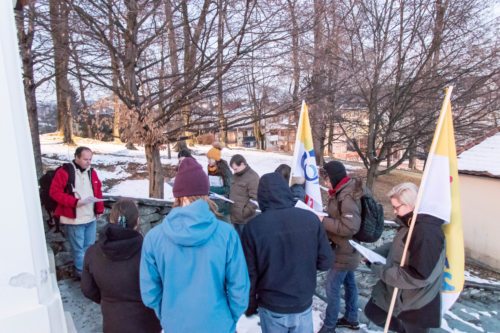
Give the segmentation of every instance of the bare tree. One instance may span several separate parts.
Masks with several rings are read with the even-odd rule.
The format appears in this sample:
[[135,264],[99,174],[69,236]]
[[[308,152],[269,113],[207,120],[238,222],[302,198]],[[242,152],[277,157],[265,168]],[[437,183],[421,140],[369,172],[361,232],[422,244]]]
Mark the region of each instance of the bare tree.
[[28,117],[34,154],[37,178],[41,177],[43,173],[42,166],[40,143],[39,135],[38,118],[36,91],[37,85],[35,81],[34,72],[33,42],[35,33],[36,10],[34,2],[29,2],[26,8],[19,2],[15,8],[17,32],[20,52],[23,68],[23,83]]
[[[472,95],[479,85],[463,84],[468,80],[484,82],[498,73],[498,56],[493,52],[491,42],[479,35],[477,27],[481,27],[480,14],[480,2],[450,2],[415,6],[411,1],[397,1],[382,2],[367,0],[362,2],[341,1],[340,8],[344,14],[343,29],[349,38],[348,43],[343,47],[342,66],[351,73],[350,94],[363,101],[367,122],[362,128],[366,133],[366,145],[362,146],[351,134],[354,127],[359,127],[360,118],[342,117],[339,124],[368,170],[367,185],[371,187],[376,176],[389,172],[408,159],[410,151],[420,145],[425,145],[430,139],[438,112],[443,87],[454,82],[463,88],[458,88],[454,106],[456,110],[461,108],[460,98]],[[469,120],[485,115],[481,108],[467,114]],[[396,152],[401,152],[398,158],[387,158]],[[390,162],[381,169],[382,162]],[[457,117],[455,121],[460,122],[462,117]]]
[[[210,97],[218,81],[241,57],[243,53],[242,47],[249,16],[253,7],[252,2],[236,3],[231,7],[231,12],[232,24],[225,24],[230,29],[222,44],[213,46],[210,41],[219,39],[212,29],[217,24],[220,13],[217,4],[206,0],[190,8],[186,1],[153,2],[142,0],[103,2],[91,1],[72,1],[71,5],[85,27],[83,33],[90,37],[93,45],[85,44],[85,50],[97,56],[88,58],[86,63],[82,65],[88,80],[112,91],[117,95],[129,111],[122,116],[127,125],[124,135],[134,142],[144,144],[150,176],[150,196],[163,198],[163,178],[159,151],[168,142],[190,134],[189,130],[203,124],[206,110],[192,107],[204,98]],[[105,59],[109,59],[109,54],[114,54],[118,62],[119,75],[117,85],[113,86],[111,76],[113,71]],[[123,50],[117,47],[116,40],[109,39],[110,21],[110,14],[114,23],[115,34],[123,35]],[[218,57],[220,50],[224,50],[225,58]],[[169,43],[163,40],[165,32]],[[108,52],[102,51],[103,46]]]

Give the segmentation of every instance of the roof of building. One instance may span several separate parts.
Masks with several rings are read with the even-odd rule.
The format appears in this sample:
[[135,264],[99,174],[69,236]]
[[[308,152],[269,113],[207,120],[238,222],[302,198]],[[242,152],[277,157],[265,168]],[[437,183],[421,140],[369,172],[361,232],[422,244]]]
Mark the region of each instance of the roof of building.
[[470,174],[489,177],[500,178],[500,127],[498,127],[477,140],[471,143],[466,147],[462,151],[458,157],[458,168],[460,173]]

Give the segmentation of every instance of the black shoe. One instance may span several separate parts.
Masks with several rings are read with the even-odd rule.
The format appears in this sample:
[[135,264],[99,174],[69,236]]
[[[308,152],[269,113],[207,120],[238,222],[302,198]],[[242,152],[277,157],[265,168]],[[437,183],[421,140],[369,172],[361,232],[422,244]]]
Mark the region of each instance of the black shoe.
[[336,326],[337,327],[344,327],[353,330],[358,330],[360,329],[359,322],[350,322],[346,319],[343,317],[337,321]]
[[335,327],[330,327],[332,328],[323,325],[319,331],[317,332],[320,333],[336,333]]

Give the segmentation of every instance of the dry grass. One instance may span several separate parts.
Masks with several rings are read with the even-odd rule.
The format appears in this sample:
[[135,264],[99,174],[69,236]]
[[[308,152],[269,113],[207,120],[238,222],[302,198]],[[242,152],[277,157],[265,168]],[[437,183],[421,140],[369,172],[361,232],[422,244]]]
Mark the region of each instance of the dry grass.
[[[372,190],[375,198],[384,206],[385,217],[389,219],[393,219],[392,208],[389,198],[387,197],[387,193],[396,185],[405,182],[412,182],[419,185],[421,180],[422,174],[421,172],[416,172],[401,170],[394,170],[389,174],[380,176],[376,179]],[[362,177],[360,178],[366,179],[366,169],[362,168],[350,173],[351,176]]]

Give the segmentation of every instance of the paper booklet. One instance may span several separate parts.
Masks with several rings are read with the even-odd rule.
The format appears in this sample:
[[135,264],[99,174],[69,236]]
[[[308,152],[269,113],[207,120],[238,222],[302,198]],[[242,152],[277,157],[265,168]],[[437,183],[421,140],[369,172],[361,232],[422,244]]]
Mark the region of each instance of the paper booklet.
[[234,203],[235,202],[223,196],[213,192],[210,192],[209,197],[212,199],[218,199],[232,203]]
[[108,199],[101,199],[93,197],[91,197],[91,201],[92,203],[101,202],[108,201]]
[[376,262],[384,264],[386,263],[386,258],[385,258],[377,253],[349,239],[349,243],[362,255],[366,258],[369,262],[374,263]]
[[316,215],[323,216],[328,216],[328,214],[324,212],[319,212],[314,210],[303,202],[304,201],[298,200],[296,204],[295,205],[296,208],[305,209],[303,210],[308,210],[316,214]]

